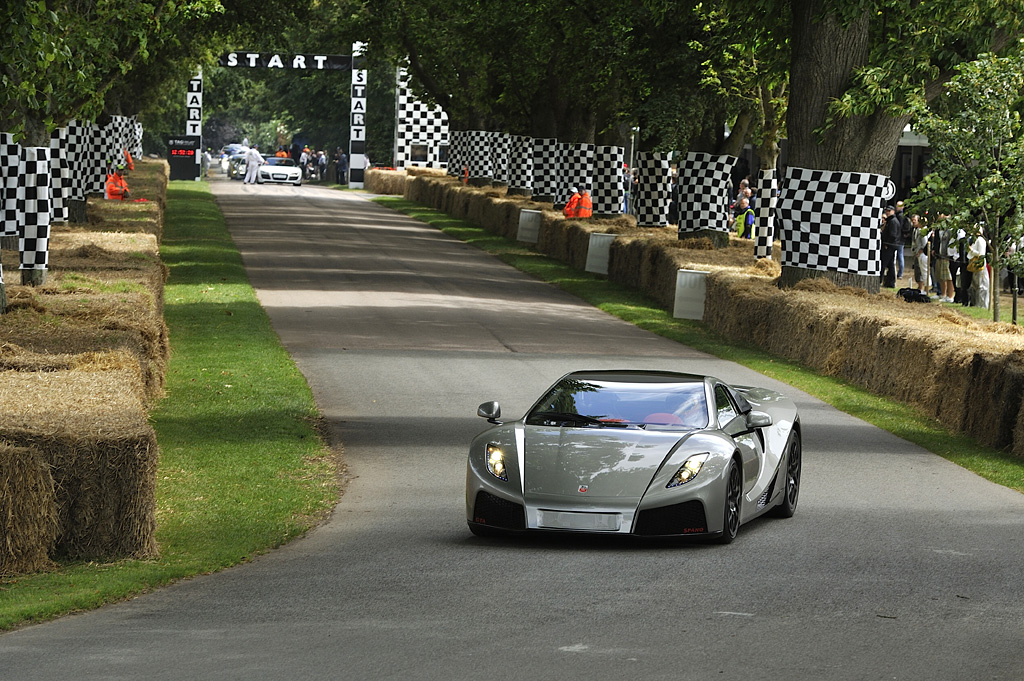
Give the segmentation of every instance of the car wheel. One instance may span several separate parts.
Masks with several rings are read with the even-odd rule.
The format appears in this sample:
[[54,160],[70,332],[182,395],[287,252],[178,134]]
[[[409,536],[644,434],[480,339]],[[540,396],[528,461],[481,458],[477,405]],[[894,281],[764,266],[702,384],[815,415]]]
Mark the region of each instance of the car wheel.
[[302,183],[303,182],[299,181],[294,183],[294,186],[299,187],[301,187]]
[[738,533],[740,522],[740,515],[742,495],[742,475],[736,460],[731,459],[726,474],[726,487],[723,530],[718,542],[724,544],[732,543]]
[[795,514],[799,496],[802,464],[802,456],[801,439],[798,431],[793,430],[787,442],[786,451],[785,487],[782,502],[772,510],[774,517],[789,518]]

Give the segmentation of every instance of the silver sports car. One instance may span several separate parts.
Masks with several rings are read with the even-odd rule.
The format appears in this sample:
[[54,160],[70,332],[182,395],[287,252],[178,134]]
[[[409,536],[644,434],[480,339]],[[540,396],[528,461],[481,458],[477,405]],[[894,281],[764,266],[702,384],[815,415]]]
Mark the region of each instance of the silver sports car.
[[468,460],[466,498],[468,527],[477,535],[530,530],[712,538],[727,544],[736,537],[740,525],[767,512],[790,518],[797,508],[801,472],[801,437],[799,417],[794,402],[776,392],[761,388],[730,386],[712,377],[653,371],[586,371],[567,374],[551,387],[519,421],[501,422],[498,402],[480,404],[478,415],[495,424],[473,439]]

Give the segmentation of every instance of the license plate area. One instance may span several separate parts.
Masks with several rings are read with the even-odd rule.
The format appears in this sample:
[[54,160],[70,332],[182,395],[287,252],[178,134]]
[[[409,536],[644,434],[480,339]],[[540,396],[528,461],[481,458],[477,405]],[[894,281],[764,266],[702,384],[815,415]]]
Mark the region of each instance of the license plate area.
[[547,510],[538,510],[538,526],[542,528],[571,530],[617,532],[621,528],[622,517],[620,513],[601,513],[579,512]]

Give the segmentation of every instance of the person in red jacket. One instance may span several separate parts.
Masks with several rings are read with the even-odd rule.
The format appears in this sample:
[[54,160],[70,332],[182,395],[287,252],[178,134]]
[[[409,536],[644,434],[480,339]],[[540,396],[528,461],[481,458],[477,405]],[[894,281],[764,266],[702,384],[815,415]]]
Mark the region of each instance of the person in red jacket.
[[126,200],[131,193],[123,176],[124,168],[124,164],[118,164],[114,172],[107,175],[105,190],[105,198],[113,200]]
[[573,193],[569,200],[563,208],[563,214],[566,219],[574,219],[579,217],[579,212],[581,197],[579,189],[574,186],[569,190]]
[[587,191],[585,187],[580,187],[580,193],[579,206],[577,212],[577,218],[590,218],[593,214],[593,208],[591,196]]

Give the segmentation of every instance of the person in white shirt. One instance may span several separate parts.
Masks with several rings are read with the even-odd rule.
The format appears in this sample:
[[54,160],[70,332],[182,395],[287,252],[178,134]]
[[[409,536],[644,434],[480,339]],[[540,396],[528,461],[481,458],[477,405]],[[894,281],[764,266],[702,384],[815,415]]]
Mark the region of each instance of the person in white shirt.
[[259,167],[266,162],[258,150],[258,146],[255,145],[246,152],[246,172],[244,180],[244,184],[255,184]]

